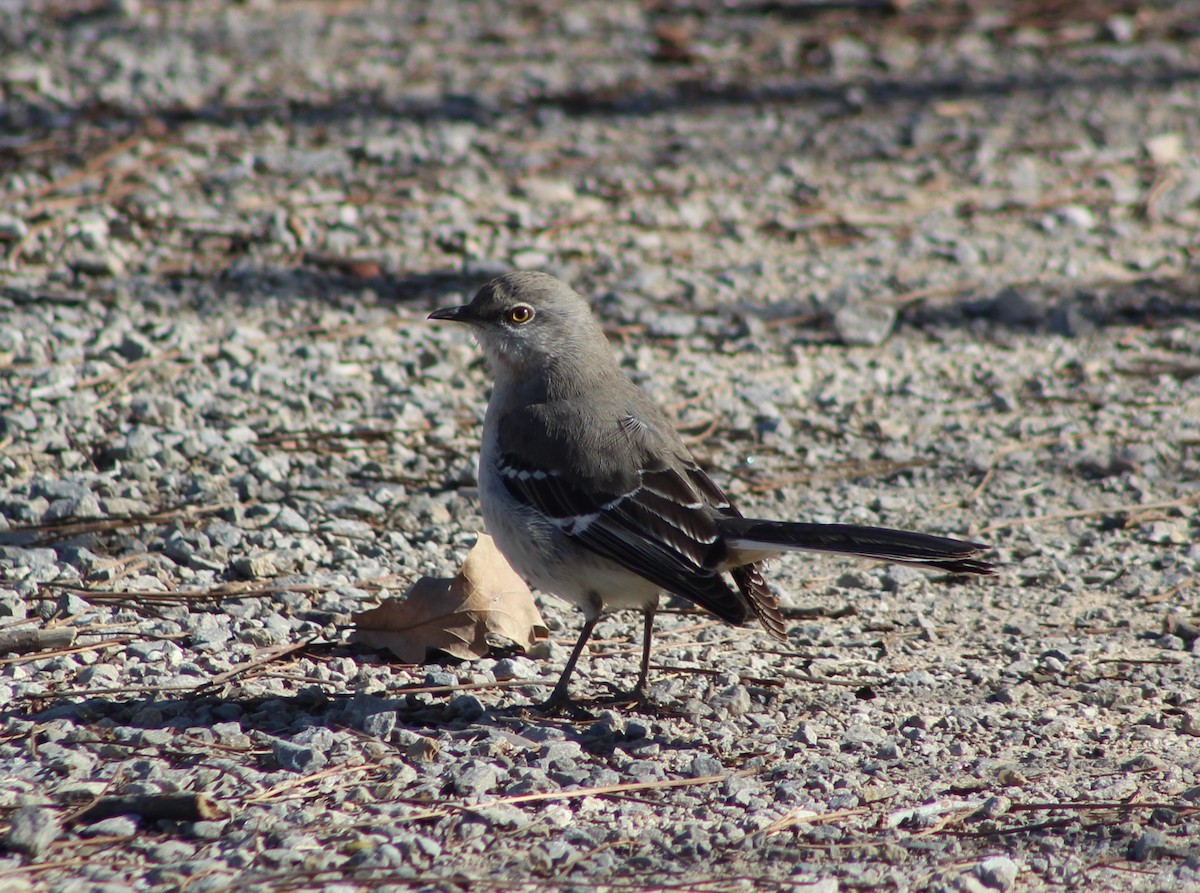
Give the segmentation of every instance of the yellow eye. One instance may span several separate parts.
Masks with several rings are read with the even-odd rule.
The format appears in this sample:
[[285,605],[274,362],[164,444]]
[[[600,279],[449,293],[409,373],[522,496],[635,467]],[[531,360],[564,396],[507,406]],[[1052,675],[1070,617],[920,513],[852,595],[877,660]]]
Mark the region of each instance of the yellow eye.
[[507,311],[507,318],[509,322],[520,325],[529,322],[534,316],[534,311],[532,307],[523,304],[519,304],[514,306]]

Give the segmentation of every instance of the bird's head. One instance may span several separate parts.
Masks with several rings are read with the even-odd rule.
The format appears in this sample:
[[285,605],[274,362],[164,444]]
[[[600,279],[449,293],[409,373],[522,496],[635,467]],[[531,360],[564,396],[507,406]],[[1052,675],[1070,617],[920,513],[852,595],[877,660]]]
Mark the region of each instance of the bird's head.
[[523,271],[506,274],[493,280],[480,289],[469,304],[435,310],[428,318],[464,323],[470,327],[495,372],[507,371],[524,378],[542,370],[551,371],[565,362],[588,361],[578,354],[594,344],[607,345],[585,299],[563,282],[545,273]]

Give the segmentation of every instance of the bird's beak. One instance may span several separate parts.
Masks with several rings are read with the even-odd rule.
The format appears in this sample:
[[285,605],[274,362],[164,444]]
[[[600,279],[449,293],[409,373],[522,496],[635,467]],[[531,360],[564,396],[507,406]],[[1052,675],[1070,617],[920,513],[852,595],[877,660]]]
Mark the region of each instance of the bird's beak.
[[461,306],[444,308],[438,309],[429,314],[428,319],[461,322],[470,322],[469,305],[463,305]]

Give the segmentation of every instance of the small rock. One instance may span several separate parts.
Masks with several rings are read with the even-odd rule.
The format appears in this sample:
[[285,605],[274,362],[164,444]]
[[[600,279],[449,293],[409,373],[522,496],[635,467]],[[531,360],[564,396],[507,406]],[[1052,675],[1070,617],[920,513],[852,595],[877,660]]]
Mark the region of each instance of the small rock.
[[494,677],[498,680],[523,679],[531,679],[540,677],[540,671],[538,665],[525,657],[511,657],[498,660],[493,669]]
[[[144,336],[137,332],[126,334],[116,349],[123,358],[131,362],[143,359],[153,354],[154,350],[153,343]],[[149,422],[150,419],[143,419]]]
[[985,860],[975,867],[976,876],[989,888],[997,890],[1007,890],[1012,887],[1019,873],[1019,866],[1013,859],[1002,856],[993,856]]
[[104,513],[96,496],[89,492],[81,496],[58,499],[52,502],[42,517],[43,522],[52,522],[75,518],[83,519],[104,517]]
[[146,459],[158,453],[163,448],[156,435],[152,430],[142,427],[135,427],[125,434],[123,438],[119,438],[109,450],[109,454],[115,459],[132,460],[141,460]]
[[40,855],[61,833],[63,827],[56,811],[48,808],[33,806],[25,806],[16,810],[10,817],[10,828],[5,838],[6,848],[34,856]]
[[76,678],[76,683],[87,687],[100,688],[115,685],[122,675],[120,667],[108,664],[96,664],[83,669]]
[[368,735],[385,740],[397,725],[397,714],[393,711],[382,711],[375,713],[369,714],[362,719],[361,726],[362,731]]
[[713,756],[708,754],[701,754],[694,757],[691,762],[689,772],[690,776],[698,778],[723,775],[725,770],[723,765],[720,760]]
[[281,768],[300,774],[306,774],[318,771],[326,765],[328,760],[325,754],[319,751],[310,744],[304,744],[280,739],[275,742],[273,750],[276,761]]
[[278,570],[273,555],[269,553],[260,553],[255,555],[238,557],[233,563],[233,569],[242,576],[248,579],[254,579],[274,577],[278,574]]
[[1096,226],[1096,219],[1094,213],[1086,207],[1081,205],[1068,205],[1057,209],[1057,216],[1063,224],[1084,232],[1093,230]]
[[69,259],[71,268],[81,273],[97,276],[121,276],[125,271],[125,262],[114,250],[93,251],[81,249],[71,252]]
[[0,241],[13,242],[19,241],[25,237],[28,232],[28,227],[22,219],[13,215],[7,214],[0,214]]
[[516,251],[511,257],[512,266],[519,270],[542,270],[550,265],[550,257],[543,252],[531,249]]
[[93,837],[132,837],[138,832],[139,824],[137,817],[127,815],[119,815],[110,817],[83,827],[78,831],[82,836]]
[[490,764],[477,761],[472,761],[461,768],[454,779],[453,783],[456,793],[466,796],[480,796],[496,789],[499,781],[500,772],[496,767]]
[[835,37],[828,43],[827,50],[832,63],[833,74],[837,77],[845,77],[860,74],[863,69],[869,67],[872,61],[872,50],[860,40],[850,36],[843,35]]
[[1142,528],[1142,537],[1146,542],[1159,545],[1184,545],[1191,542],[1191,537],[1187,528],[1186,520],[1181,519],[1154,521]]
[[1133,18],[1127,15],[1112,15],[1105,21],[1105,29],[1112,40],[1120,44],[1129,44],[1136,38],[1136,26]]
[[685,338],[694,334],[698,327],[698,319],[693,315],[677,313],[654,313],[646,320],[647,334],[654,338]]
[[1121,764],[1121,769],[1126,771],[1147,772],[1157,772],[1166,770],[1166,764],[1163,759],[1153,754],[1147,753],[1141,753]]
[[1154,164],[1163,166],[1177,163],[1182,157],[1184,153],[1183,136],[1177,133],[1168,132],[1148,138],[1144,144],[1146,152]]
[[1132,842],[1129,848],[1129,854],[1132,861],[1144,862],[1162,853],[1167,849],[1166,840],[1162,832],[1154,829],[1149,829]]
[[430,763],[440,755],[441,746],[437,739],[420,736],[406,745],[405,753],[408,759],[417,763]]
[[752,701],[748,690],[745,686],[738,684],[729,687],[720,692],[712,699],[711,703],[714,710],[727,712],[730,716],[742,716],[751,709]]
[[532,200],[539,205],[558,203],[568,204],[574,202],[577,198],[577,193],[571,183],[565,180],[537,177],[525,179],[519,183],[519,191],[521,195]]
[[632,760],[624,769],[624,774],[639,782],[651,782],[661,780],[664,776],[663,768],[657,760]]
[[283,506],[269,525],[276,529],[293,533],[307,533],[311,532],[311,526],[307,520],[294,509],[288,506]]
[[1006,814],[1012,806],[1012,800],[1002,795],[995,795],[988,798],[980,808],[979,815],[984,818],[994,819]]
[[449,715],[466,721],[472,721],[484,715],[486,709],[478,697],[472,694],[462,694],[451,700],[447,707]]
[[845,304],[835,311],[832,321],[833,327],[841,341],[847,345],[876,346],[883,343],[892,332],[896,318],[896,308],[886,304],[863,301],[852,301]]

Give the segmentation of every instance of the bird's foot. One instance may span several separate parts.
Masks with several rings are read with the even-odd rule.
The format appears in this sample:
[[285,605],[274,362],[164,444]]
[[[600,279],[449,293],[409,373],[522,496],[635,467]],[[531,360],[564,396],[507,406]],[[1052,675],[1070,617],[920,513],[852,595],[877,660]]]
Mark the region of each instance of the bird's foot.
[[548,716],[556,716],[563,715],[577,721],[585,721],[594,719],[594,715],[583,705],[573,700],[564,692],[560,692],[556,689],[547,700],[539,704],[532,705],[527,709]]
[[656,703],[649,695],[644,687],[638,686],[628,691],[620,690],[612,683],[606,683],[612,694],[596,698],[592,703],[609,707],[615,707],[631,709],[637,712],[661,716],[682,716],[683,714]]

